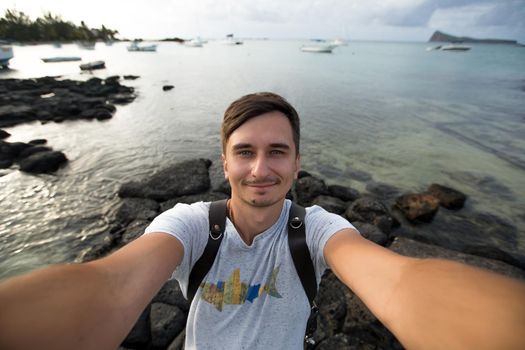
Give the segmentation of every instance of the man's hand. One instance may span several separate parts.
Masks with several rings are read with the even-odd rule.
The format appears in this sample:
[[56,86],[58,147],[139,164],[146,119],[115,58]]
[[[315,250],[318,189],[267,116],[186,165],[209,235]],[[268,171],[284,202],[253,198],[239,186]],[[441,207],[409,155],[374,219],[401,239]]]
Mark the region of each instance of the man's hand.
[[56,265],[0,282],[0,349],[30,349],[35,348],[64,349],[114,349],[118,347],[151,299],[162,286],[182,259],[183,253],[183,246],[175,237],[162,233],[151,233],[137,239],[106,258],[83,264]]

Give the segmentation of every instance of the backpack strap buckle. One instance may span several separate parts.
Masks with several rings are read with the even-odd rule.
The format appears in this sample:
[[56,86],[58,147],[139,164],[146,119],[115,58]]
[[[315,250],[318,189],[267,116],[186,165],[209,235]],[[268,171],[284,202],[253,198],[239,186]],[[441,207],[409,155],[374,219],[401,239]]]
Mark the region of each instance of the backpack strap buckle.
[[294,229],[298,229],[302,226],[303,222],[299,217],[295,216],[290,221],[290,227]]
[[213,224],[213,225],[210,223],[211,228],[210,226],[209,236],[211,239],[216,241],[217,240],[221,239],[224,229],[218,224]]

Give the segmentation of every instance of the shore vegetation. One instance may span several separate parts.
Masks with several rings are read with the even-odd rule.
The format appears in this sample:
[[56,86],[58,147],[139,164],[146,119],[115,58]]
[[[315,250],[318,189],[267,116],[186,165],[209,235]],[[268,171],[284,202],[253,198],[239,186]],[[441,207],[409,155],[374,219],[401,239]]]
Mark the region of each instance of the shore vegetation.
[[35,20],[31,20],[25,13],[12,9],[7,9],[0,21],[0,40],[14,42],[28,43],[37,42],[60,42],[83,41],[91,42],[100,41],[113,41],[118,39],[114,38],[118,31],[107,28],[103,25],[99,28],[89,28],[83,20],[79,26],[69,21],[63,20],[60,15],[55,15],[49,12],[44,13],[43,15]]

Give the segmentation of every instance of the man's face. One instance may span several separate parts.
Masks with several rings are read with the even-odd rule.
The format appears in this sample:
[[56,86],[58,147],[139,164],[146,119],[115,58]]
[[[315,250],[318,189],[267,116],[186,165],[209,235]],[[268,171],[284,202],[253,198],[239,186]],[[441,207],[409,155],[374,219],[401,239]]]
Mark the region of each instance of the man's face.
[[278,203],[284,199],[299,171],[300,159],[296,153],[291,124],[283,113],[274,111],[253,118],[244,123],[231,134],[226,144],[226,149],[223,155],[223,164],[225,176],[229,181],[232,189],[232,198],[239,199],[249,205],[260,207],[265,207]]

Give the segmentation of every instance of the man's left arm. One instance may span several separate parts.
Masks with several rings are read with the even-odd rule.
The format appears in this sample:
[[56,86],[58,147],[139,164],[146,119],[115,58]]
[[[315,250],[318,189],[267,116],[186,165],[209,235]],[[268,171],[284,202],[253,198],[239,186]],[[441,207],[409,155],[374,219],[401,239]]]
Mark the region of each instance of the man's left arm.
[[352,229],[347,229],[338,232],[327,241],[324,250],[325,259],[336,276],[352,290],[384,325],[392,331],[406,348],[443,349],[475,349],[516,349],[525,347],[525,283],[481,269],[450,261],[439,259],[419,259],[402,256],[365,239]]

